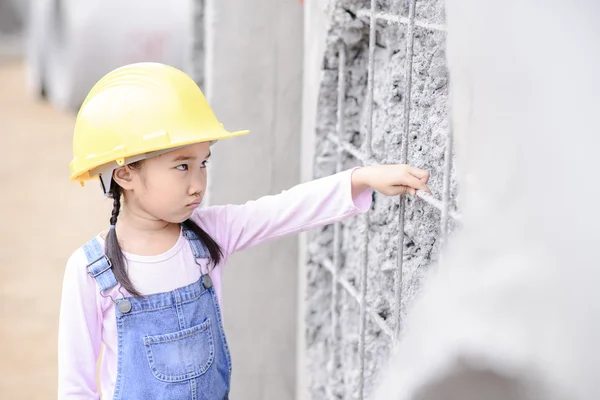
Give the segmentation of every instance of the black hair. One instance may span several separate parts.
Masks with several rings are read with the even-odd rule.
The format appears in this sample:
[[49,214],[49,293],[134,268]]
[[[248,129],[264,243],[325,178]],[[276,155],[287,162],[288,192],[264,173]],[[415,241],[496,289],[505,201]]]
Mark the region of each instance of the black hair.
[[[106,237],[105,254],[111,262],[114,275],[118,283],[129,293],[135,297],[143,297],[141,293],[135,288],[131,281],[127,272],[126,261],[119,243],[114,225],[115,225],[120,212],[122,191],[121,187],[112,179],[108,195],[113,199],[113,208],[110,219],[111,228]],[[209,252],[210,260],[209,264],[215,266],[222,260],[223,256],[222,250],[217,242],[191,219],[188,219],[181,223],[188,229],[194,232],[204,244]]]

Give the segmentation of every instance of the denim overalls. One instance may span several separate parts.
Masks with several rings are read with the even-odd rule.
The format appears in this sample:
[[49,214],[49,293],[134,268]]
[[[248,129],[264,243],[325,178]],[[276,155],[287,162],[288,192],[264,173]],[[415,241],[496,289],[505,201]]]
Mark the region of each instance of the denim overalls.
[[[124,297],[115,300],[115,310],[117,321],[118,347],[118,360],[114,399],[135,400],[163,399],[176,400],[217,400],[228,399],[231,371],[231,360],[222,324],[220,310],[216,294],[209,275],[205,274],[196,282],[169,292],[148,295],[142,298]],[[110,263],[100,247],[95,237],[83,246],[88,262],[88,272],[95,280],[102,293],[117,285]],[[193,232],[184,228],[183,233],[190,243],[196,260],[208,257],[208,250]]]

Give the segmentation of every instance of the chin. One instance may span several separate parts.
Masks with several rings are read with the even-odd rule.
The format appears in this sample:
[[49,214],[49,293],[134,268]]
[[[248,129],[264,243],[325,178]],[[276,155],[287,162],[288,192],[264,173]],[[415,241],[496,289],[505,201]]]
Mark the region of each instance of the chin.
[[161,218],[164,221],[174,224],[179,224],[186,221],[186,220],[190,218],[193,213],[194,212],[187,212],[177,215],[170,215],[169,217]]
[[180,223],[185,221],[190,218],[193,214],[193,210],[188,212],[187,212],[183,215],[181,220],[178,222]]

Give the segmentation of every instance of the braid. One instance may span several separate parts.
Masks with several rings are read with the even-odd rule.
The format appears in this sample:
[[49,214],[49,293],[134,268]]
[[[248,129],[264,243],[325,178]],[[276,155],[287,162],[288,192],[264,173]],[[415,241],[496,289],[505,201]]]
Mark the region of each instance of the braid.
[[111,189],[111,194],[113,198],[113,207],[110,220],[110,225],[114,226],[115,224],[116,226],[117,219],[120,212],[120,207],[121,187],[116,184],[115,183],[115,187]]
[[111,230],[109,229],[106,239],[105,254],[111,262],[113,273],[116,279],[127,292],[136,297],[142,297],[141,293],[136,290],[127,273],[126,265],[126,261],[119,243],[115,227],[120,211],[121,204],[120,200],[122,191],[120,186],[112,179],[109,196],[113,198],[113,208],[110,219]]

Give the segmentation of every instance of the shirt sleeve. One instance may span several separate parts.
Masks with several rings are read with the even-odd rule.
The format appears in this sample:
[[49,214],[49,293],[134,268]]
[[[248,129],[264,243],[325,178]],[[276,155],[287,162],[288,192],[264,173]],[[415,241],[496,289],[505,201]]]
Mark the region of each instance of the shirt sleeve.
[[100,353],[101,339],[101,323],[97,298],[98,294],[98,289],[93,279],[87,274],[86,267],[87,262],[83,250],[79,249],[67,262],[64,278],[59,320],[58,349],[58,400],[75,399],[99,399],[96,381],[96,362]]
[[197,210],[192,218],[210,234],[215,238],[228,254],[287,235],[297,233],[336,222],[367,211],[371,205],[373,191],[369,189],[352,198],[351,176],[355,168],[343,172],[298,185],[277,195],[271,195],[240,205],[215,206]]

